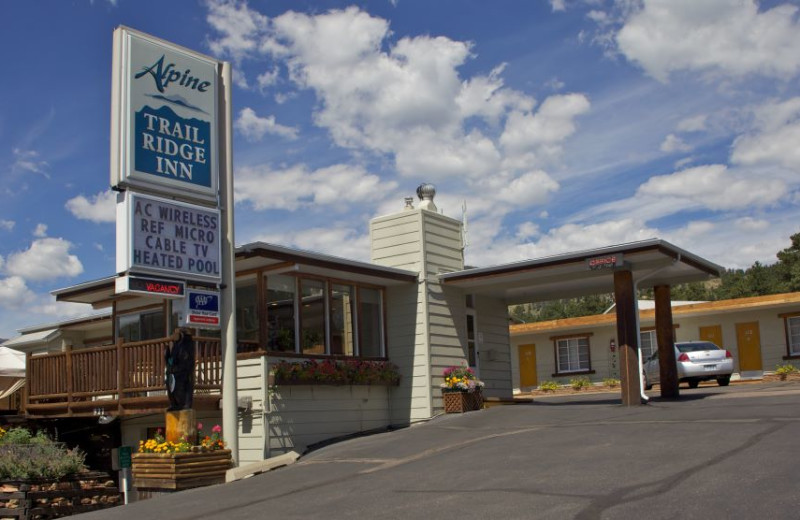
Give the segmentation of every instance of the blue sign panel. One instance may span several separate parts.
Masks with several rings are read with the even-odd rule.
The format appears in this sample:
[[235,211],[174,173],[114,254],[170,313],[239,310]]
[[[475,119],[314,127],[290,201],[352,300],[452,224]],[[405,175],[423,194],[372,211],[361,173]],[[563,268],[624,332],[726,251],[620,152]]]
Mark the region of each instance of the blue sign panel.
[[141,172],[190,183],[197,186],[211,187],[210,154],[210,122],[194,118],[188,119],[180,117],[173,110],[166,106],[156,109],[146,106],[136,113],[135,130],[136,139],[135,154],[135,169]]

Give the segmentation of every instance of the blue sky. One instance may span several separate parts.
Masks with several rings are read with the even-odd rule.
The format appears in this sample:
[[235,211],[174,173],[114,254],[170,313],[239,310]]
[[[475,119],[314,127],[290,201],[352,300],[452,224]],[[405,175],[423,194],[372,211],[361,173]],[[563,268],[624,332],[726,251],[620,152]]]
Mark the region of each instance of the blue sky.
[[233,96],[237,244],[260,240],[363,260],[369,257],[367,222],[372,217],[397,211],[422,181],[437,185],[437,206],[457,219],[466,200],[469,225],[468,264],[482,266],[655,237],[662,238],[727,267],[747,267],[756,261],[769,264],[800,228],[800,19],[797,1],[707,0],[470,0],[337,2],[184,0],[5,1],[0,4],[0,57],[4,67],[0,108],[0,337],[11,337],[17,328],[89,312],[89,308],[55,303],[48,291],[114,274],[114,203],[108,187],[111,40],[114,27],[125,25],[233,63],[236,85]]

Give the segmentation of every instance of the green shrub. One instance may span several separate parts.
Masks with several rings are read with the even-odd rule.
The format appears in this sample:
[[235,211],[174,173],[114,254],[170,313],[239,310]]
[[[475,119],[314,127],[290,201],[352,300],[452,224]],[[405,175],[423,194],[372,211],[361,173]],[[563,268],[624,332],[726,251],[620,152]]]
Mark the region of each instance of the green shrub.
[[66,448],[60,443],[54,442],[42,432],[33,434],[25,428],[10,428],[0,439],[0,480],[22,480],[40,478],[56,479],[68,475],[86,471],[85,462],[85,454],[76,448],[71,450]]
[[775,374],[777,374],[781,380],[785,380],[789,374],[797,372],[797,368],[791,364],[786,364],[784,365],[779,365],[776,367]]
[[554,381],[544,381],[538,386],[539,390],[546,392],[554,392],[562,386],[558,382]]
[[590,381],[587,377],[577,377],[570,380],[570,386],[575,390],[581,390],[592,385]]
[[607,386],[611,388],[615,388],[620,385],[620,380],[615,378],[605,378],[603,381],[605,386]]

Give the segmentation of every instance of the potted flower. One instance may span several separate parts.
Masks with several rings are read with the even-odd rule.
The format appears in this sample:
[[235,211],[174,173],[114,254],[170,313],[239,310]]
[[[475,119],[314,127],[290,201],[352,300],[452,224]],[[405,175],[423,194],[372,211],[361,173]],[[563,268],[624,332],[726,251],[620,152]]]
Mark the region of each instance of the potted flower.
[[482,390],[484,383],[477,379],[474,372],[471,368],[462,366],[458,367],[454,366],[446,369],[443,374],[444,381],[441,385],[444,409],[445,413],[462,413],[466,411],[477,410],[481,408],[483,403]]

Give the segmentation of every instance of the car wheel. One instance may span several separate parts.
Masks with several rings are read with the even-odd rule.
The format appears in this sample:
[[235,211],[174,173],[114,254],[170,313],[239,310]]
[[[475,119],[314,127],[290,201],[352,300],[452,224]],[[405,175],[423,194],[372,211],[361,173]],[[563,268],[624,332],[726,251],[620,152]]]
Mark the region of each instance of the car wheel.
[[722,376],[717,378],[717,382],[719,386],[728,386],[730,382],[730,377],[729,375],[727,376]]
[[688,382],[689,388],[690,388],[694,389],[698,387],[700,382],[699,380],[689,380]]

